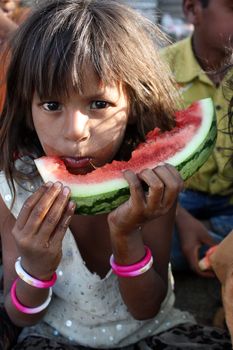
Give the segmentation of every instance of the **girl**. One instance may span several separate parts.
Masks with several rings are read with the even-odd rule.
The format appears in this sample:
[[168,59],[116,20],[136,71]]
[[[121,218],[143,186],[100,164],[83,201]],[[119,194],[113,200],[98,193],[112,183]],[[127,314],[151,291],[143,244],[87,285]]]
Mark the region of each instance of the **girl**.
[[[31,160],[44,154],[61,158],[70,172],[74,174],[85,174],[113,159],[128,159],[133,148],[143,139],[146,132],[157,126],[166,131],[173,127],[174,92],[169,74],[161,63],[155,43],[163,37],[158,29],[138,14],[117,2],[109,0],[53,0],[41,5],[25,22],[16,34],[11,46],[11,59],[8,71],[6,99],[1,117],[0,150],[1,179],[0,226],[3,248],[5,308],[13,324],[24,328],[14,349],[54,349],[111,348],[140,349],[177,348],[230,349],[229,339],[224,332],[216,331],[214,339],[210,339],[210,330],[197,326],[191,316],[173,308],[174,298],[171,286],[171,275],[168,271],[169,258],[177,195],[182,188],[182,182],[176,170],[167,164],[151,170],[147,168],[137,175],[128,169],[124,174],[130,188],[131,198],[109,214],[94,216],[78,216],[74,214],[75,205],[69,198],[71,190],[60,183],[42,183]],[[148,191],[144,194],[142,182],[147,183]]]

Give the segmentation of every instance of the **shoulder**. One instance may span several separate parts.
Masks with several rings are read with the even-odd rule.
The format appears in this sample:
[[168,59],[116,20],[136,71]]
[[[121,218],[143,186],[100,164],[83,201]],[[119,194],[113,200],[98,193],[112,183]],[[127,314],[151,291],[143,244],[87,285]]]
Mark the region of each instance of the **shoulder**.
[[188,37],[161,50],[161,56],[163,60],[167,63],[171,70],[174,76],[178,83],[181,82],[188,82],[195,75],[192,70],[196,70],[196,65],[197,65],[192,48],[191,41],[191,37]]
[[183,55],[191,50],[191,37],[187,37],[189,38],[186,38],[173,44],[169,45],[162,49],[161,50],[161,56],[169,62],[170,62],[176,58]]

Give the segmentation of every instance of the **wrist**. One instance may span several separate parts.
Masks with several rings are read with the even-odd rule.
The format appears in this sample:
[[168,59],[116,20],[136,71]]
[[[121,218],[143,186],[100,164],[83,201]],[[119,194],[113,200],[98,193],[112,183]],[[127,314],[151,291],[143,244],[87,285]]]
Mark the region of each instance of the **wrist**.
[[20,257],[16,260],[15,267],[16,269],[17,264],[26,274],[31,276],[32,278],[37,280],[46,282],[51,281],[56,273],[54,271],[48,272],[38,272],[34,270],[31,270],[33,269],[28,267],[33,265],[26,263],[25,259],[24,259]]
[[141,229],[136,229],[125,235],[125,232],[117,231],[111,232],[111,241],[112,249],[115,261],[119,264],[126,265],[135,263],[142,259],[145,254],[145,250]]

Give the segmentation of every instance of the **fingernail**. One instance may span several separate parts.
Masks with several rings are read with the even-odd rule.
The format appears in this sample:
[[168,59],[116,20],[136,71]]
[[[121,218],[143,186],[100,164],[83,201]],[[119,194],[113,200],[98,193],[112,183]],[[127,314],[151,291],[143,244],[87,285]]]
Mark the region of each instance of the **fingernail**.
[[57,189],[61,189],[62,185],[60,182],[56,182],[54,185],[55,188]]
[[45,184],[46,187],[50,187],[54,184],[50,181],[47,181],[49,182],[45,183]]
[[70,189],[68,187],[64,187],[63,192],[63,193],[66,197],[70,192]]
[[70,210],[74,210],[76,207],[76,203],[75,202],[71,200],[69,203],[69,205],[68,205]]

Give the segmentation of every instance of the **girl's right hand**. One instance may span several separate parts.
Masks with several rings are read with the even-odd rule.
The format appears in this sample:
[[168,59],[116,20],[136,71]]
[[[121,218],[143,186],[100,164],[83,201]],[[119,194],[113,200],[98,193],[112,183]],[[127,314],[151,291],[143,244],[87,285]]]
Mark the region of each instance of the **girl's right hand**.
[[22,259],[22,266],[28,273],[36,278],[43,280],[50,279],[52,275],[55,271],[62,257],[62,241],[66,232],[75,209],[75,205],[71,200],[69,203],[70,192],[69,188],[63,186],[58,182],[54,184],[50,183],[43,185],[32,195],[26,200],[17,219],[12,231],[19,253]]
[[[183,188],[183,181],[178,171],[172,166],[168,164],[164,164],[156,167],[153,169],[145,169],[136,175],[133,171],[129,170],[124,172],[124,176],[129,185],[130,191],[130,198],[124,203],[117,208],[108,215],[108,222],[110,227],[110,231],[115,232],[113,231],[129,232],[141,225],[165,215],[175,204],[179,193]],[[143,189],[142,182],[143,182],[148,186],[148,190],[146,193]]]

